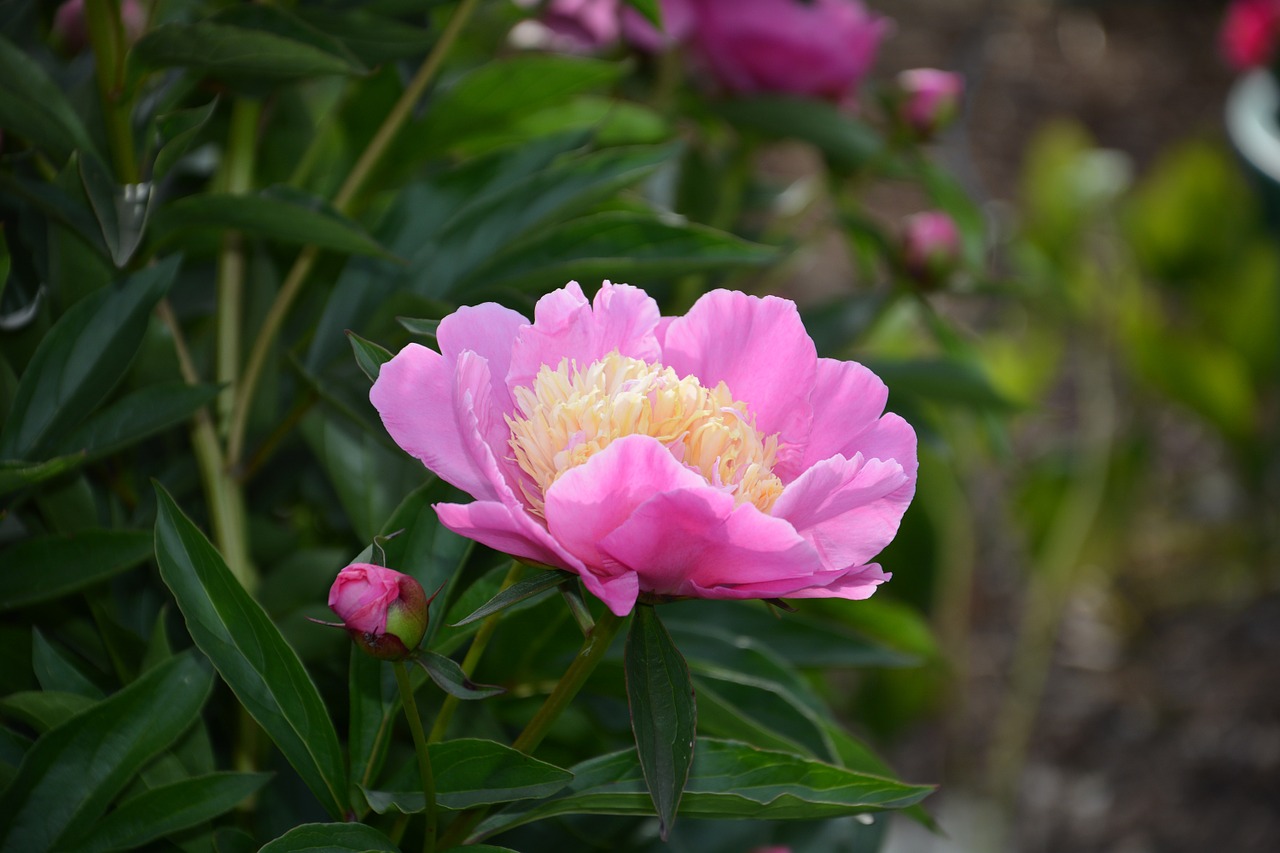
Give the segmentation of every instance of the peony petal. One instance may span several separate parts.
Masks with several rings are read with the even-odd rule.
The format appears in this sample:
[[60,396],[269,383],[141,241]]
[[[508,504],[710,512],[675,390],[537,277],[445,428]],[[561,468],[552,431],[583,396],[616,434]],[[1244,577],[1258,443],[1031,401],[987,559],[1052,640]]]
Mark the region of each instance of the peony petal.
[[685,316],[674,319],[664,330],[662,361],[682,376],[694,375],[708,388],[724,381],[735,399],[746,402],[759,431],[766,435],[780,433],[779,467],[793,466],[809,433],[813,412],[810,399],[814,384],[817,360],[815,346],[807,334],[793,302],[775,297],[758,298],[734,291],[718,290],[703,295]]
[[582,563],[560,547],[534,519],[520,506],[498,501],[478,501],[468,504],[438,504],[433,505],[442,524],[459,535],[474,539],[489,547],[519,558],[584,574]]
[[829,579],[825,576],[826,572],[814,579],[819,582],[811,586],[775,597],[804,598],[832,598],[836,597],[851,600],[862,600],[870,597],[879,585],[891,579],[892,574],[883,571],[878,564],[868,564],[847,570],[829,573],[835,576]]
[[436,335],[442,353],[448,361],[455,362],[464,350],[474,352],[488,362],[495,403],[500,412],[510,412],[513,407],[505,380],[510,368],[512,347],[520,328],[528,324],[528,320],[517,312],[495,303],[486,303],[478,306],[463,306],[441,320]]
[[817,550],[828,569],[839,569],[862,565],[877,554],[891,541],[914,494],[915,481],[896,460],[866,459],[859,453],[851,459],[836,456],[815,465],[786,487],[773,507],[772,514],[791,523],[797,532]]
[[616,350],[622,354],[650,362],[657,360],[660,350],[654,331],[661,317],[656,302],[642,290],[626,285],[614,285],[606,281],[589,305],[576,282],[543,297],[536,306],[534,324],[520,329],[513,348],[511,367],[505,379],[509,388],[531,386],[538,372],[544,364],[556,367],[563,358],[585,366]]

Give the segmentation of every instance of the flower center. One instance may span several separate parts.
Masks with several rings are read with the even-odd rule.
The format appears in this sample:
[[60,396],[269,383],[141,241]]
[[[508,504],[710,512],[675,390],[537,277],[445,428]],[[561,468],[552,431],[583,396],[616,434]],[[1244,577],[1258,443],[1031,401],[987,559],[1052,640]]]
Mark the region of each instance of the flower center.
[[751,503],[767,513],[784,487],[772,470],[778,446],[778,435],[761,436],[744,402],[735,400],[724,382],[706,389],[695,376],[680,377],[669,367],[623,356],[616,351],[582,369],[563,358],[556,368],[544,364],[531,386],[514,389],[516,412],[506,418],[516,461],[537,487],[520,484],[532,512],[543,516],[545,491],[567,470],[582,464],[616,439],[631,435],[648,435],[658,440],[685,466],[702,475],[710,484],[733,494],[737,503]]

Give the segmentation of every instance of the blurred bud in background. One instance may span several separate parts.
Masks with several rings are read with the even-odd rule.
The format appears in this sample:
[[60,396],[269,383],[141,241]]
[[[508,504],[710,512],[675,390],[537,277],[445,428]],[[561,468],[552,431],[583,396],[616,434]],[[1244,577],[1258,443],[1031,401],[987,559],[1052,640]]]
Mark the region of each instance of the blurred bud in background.
[[1270,65],[1275,57],[1277,40],[1280,36],[1280,0],[1237,0],[1228,7],[1219,36],[1222,54],[1231,67],[1238,71]]
[[898,75],[898,115],[901,123],[919,138],[926,140],[931,139],[948,125],[956,116],[964,86],[963,76],[957,73],[928,68],[905,70]]
[[[59,6],[54,15],[51,32],[55,44],[68,55],[75,55],[84,51],[89,45],[89,38],[85,15],[85,0],[67,0]],[[131,46],[142,36],[146,25],[147,15],[139,0],[121,0],[120,11],[126,43]]]
[[932,288],[941,284],[958,266],[961,256],[961,239],[959,230],[951,216],[944,212],[935,210],[918,213],[906,218],[903,225],[901,256],[903,270],[916,283],[927,288]]

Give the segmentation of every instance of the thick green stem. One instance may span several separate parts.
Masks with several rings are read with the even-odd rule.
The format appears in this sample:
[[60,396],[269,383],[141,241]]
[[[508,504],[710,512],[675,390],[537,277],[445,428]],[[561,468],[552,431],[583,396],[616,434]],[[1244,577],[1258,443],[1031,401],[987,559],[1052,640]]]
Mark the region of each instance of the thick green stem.
[[395,661],[393,667],[401,695],[403,705],[415,745],[425,803],[424,817],[425,827],[423,849],[424,853],[434,853],[436,843],[437,823],[437,812],[435,786],[428,748],[412,687],[406,668],[402,661]]
[[[365,188],[369,179],[436,75],[462,28],[478,4],[478,0],[462,0],[424,62],[389,113],[335,196],[334,205],[340,211],[350,214],[354,201]],[[243,454],[248,412],[268,354],[288,312],[313,268],[318,253],[314,247],[308,247],[300,253],[277,295],[259,332],[236,394],[228,431],[228,460],[237,466]]]
[[113,162],[118,180],[123,184],[139,183],[140,175],[135,156],[131,121],[131,104],[123,100],[125,57],[127,49],[118,0],[85,0],[84,13],[95,62],[97,83]]
[[[460,666],[464,674],[468,677],[472,675],[490,640],[501,618],[501,612],[488,616],[481,624]],[[460,700],[452,694],[447,694],[444,700],[429,735],[429,742],[433,743],[442,739]],[[505,590],[515,583],[523,569],[522,563],[514,560],[511,568],[501,584],[500,591]]]
[[[604,657],[627,618],[617,616],[606,608],[591,633],[585,638],[581,648],[546,700],[511,746],[530,755],[546,736],[555,721],[575,697]],[[461,844],[488,812],[488,808],[477,808],[462,813],[449,828],[442,840],[444,849]]]

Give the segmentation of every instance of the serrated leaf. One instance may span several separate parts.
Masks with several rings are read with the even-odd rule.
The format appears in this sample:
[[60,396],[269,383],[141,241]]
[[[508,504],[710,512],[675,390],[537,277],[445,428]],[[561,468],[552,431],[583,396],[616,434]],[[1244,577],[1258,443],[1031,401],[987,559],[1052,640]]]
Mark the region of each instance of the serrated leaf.
[[51,535],[24,540],[0,552],[0,560],[6,567],[5,583],[0,586],[0,612],[54,599],[84,589],[140,564],[151,557],[153,546],[153,535],[145,531],[111,530],[88,530],[68,535]]
[[257,853],[368,853],[372,851],[379,853],[400,853],[400,849],[385,835],[372,827],[358,823],[313,823],[300,825],[262,846]]
[[[574,778],[570,772],[493,741],[477,739],[457,739],[432,744],[428,746],[436,786],[437,804],[445,808],[459,810],[477,806],[550,796],[561,789]],[[406,814],[419,813],[425,809],[422,791],[395,792],[364,790],[371,808],[381,815],[393,810]]]
[[0,126],[8,133],[25,138],[36,147],[45,150],[58,168],[76,150],[95,157],[93,145],[75,110],[59,88],[30,56],[7,39],[0,37]]
[[458,664],[451,659],[433,652],[427,651],[421,653],[419,659],[423,667],[435,684],[448,694],[464,700],[477,700],[491,697],[505,692],[505,688],[489,685],[482,685],[471,681],[463,672]]
[[194,642],[204,652],[251,716],[262,726],[327,811],[338,819],[348,812],[344,763],[336,733],[316,687],[296,654],[258,603],[243,589],[211,544],[183,513],[166,491],[157,484],[156,556],[162,578],[175,597]]
[[176,381],[157,384],[133,391],[95,414],[61,444],[62,451],[82,453],[86,462],[117,452],[166,429],[183,423],[216,397],[219,388],[212,385],[190,385]]
[[203,823],[225,813],[258,790],[271,778],[271,774],[221,772],[190,778],[146,791],[121,803],[116,809],[95,823],[78,839],[72,840],[67,846],[76,853],[106,853],[119,850],[134,850],[150,842]]
[[362,227],[321,200],[293,190],[274,188],[250,194],[205,193],[186,197],[161,207],[152,216],[151,228],[156,241],[161,244],[172,241],[179,233],[194,229],[236,229],[262,239],[275,240],[294,245],[306,245],[352,254],[391,257]]
[[181,259],[173,257],[129,277],[122,286],[101,289],[73,305],[42,340],[20,380],[11,411],[0,437],[0,458],[22,459],[57,443],[96,407],[128,369],[140,346],[153,307],[172,284]]
[[357,363],[370,382],[376,381],[379,375],[381,366],[391,360],[393,356],[389,351],[379,345],[371,342],[348,330],[346,334],[351,345]]
[[[931,786],[912,785],[781,752],[761,750],[738,742],[698,738],[693,765],[680,807],[680,815],[688,818],[814,820],[915,805],[934,790]],[[653,809],[634,750],[626,750],[588,760],[570,769],[575,779],[558,795],[542,802],[513,804],[480,824],[472,838],[478,839],[534,821],[571,814],[652,815]]]
[[173,743],[197,717],[212,688],[212,675],[203,661],[188,653],[159,666],[119,692],[42,736],[27,752],[14,780],[0,797],[0,810],[7,818],[0,826],[0,850],[48,850],[59,846],[63,838],[88,826],[151,758]]
[[628,634],[624,656],[627,695],[636,747],[645,782],[659,820],[659,834],[665,842],[673,824],[693,759],[696,734],[696,703],[689,668],[652,606],[642,605],[637,608]]
[[451,626],[458,627],[477,621],[517,603],[555,588],[575,576],[571,573],[558,570],[540,572],[534,577],[520,581],[500,592],[485,604]]

